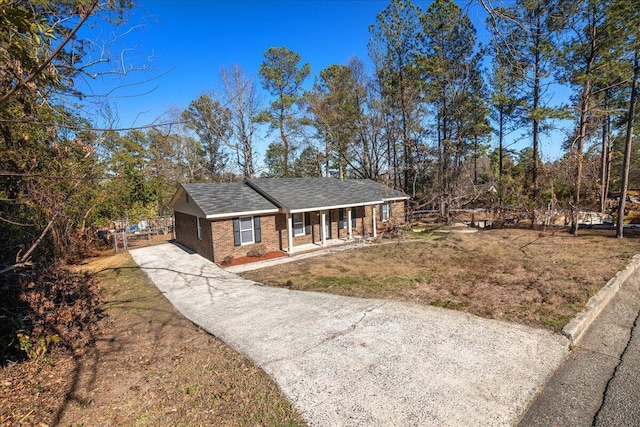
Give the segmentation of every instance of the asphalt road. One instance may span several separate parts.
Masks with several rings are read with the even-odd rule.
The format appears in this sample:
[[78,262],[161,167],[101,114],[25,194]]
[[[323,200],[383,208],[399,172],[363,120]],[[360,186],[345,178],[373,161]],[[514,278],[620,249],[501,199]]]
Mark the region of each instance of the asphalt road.
[[640,426],[640,404],[638,400],[640,393],[640,330],[638,326],[638,318],[640,311],[640,272],[636,271],[625,281],[620,289],[586,331],[583,338],[552,377],[519,423],[519,427],[538,427],[561,426],[565,427],[600,426]]
[[595,426],[599,427],[634,426],[640,426],[640,330],[638,317],[636,317],[628,344],[620,358],[620,363],[617,367],[606,388],[602,405],[595,418]]
[[395,301],[342,297],[325,293],[305,292],[262,286],[221,269],[207,260],[172,244],[165,244],[130,251],[132,257],[176,308],[192,321],[251,359],[276,381],[286,396],[312,426],[508,426],[516,422],[536,393],[564,359],[568,351],[568,341],[557,334],[516,324],[486,319],[456,311]]

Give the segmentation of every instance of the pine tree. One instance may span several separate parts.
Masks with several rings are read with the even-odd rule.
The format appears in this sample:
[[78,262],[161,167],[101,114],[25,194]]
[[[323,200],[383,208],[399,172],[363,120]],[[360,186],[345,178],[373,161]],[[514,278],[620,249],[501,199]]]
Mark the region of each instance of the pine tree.
[[312,70],[307,62],[299,66],[300,55],[284,47],[270,47],[264,54],[264,61],[260,67],[260,75],[263,89],[267,90],[274,99],[270,103],[270,107],[259,114],[258,120],[269,123],[271,130],[278,130],[282,147],[282,154],[283,176],[289,176],[289,168],[291,161],[292,144],[295,132],[300,128],[300,121],[297,115],[298,111],[296,107],[302,96],[302,84]]
[[[370,25],[371,38],[369,44],[370,57],[373,60],[387,119],[386,129],[388,168],[392,176],[393,186],[409,193],[414,174],[413,155],[415,144],[421,129],[419,121],[419,109],[421,90],[416,64],[421,26],[420,20],[421,10],[409,0],[391,0],[388,6],[377,15],[375,25]],[[399,137],[400,147],[397,146],[395,134]],[[403,151],[398,154],[398,147]]]
[[448,223],[462,163],[480,129],[480,125],[486,122],[486,109],[482,95],[483,85],[480,73],[480,64],[483,52],[477,48],[475,30],[468,16],[451,0],[435,0],[422,17],[424,39],[420,61],[420,67],[426,86],[426,100],[433,105],[436,116],[436,122],[439,174],[438,178],[442,219]]

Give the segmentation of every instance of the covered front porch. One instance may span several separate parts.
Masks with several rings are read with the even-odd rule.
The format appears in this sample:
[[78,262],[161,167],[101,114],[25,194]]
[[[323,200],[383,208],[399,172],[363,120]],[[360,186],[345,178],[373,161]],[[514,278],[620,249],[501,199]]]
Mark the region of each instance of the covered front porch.
[[300,210],[286,213],[286,248],[283,247],[289,255],[348,243],[356,239],[377,236],[376,219],[376,204],[355,206],[345,206],[319,210],[307,211]]
[[[328,248],[345,245],[346,244],[352,243],[355,239],[339,238],[334,239],[326,239],[324,247],[320,242],[312,243],[308,243],[295,246],[295,254],[298,254],[312,251],[324,248]],[[357,240],[360,236],[356,236]]]

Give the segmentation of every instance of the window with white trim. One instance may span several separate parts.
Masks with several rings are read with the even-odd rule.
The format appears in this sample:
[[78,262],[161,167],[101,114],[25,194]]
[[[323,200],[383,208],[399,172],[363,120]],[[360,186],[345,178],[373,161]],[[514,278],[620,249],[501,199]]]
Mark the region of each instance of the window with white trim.
[[239,221],[240,241],[241,245],[250,244],[254,243],[254,223],[252,217],[240,217]]
[[389,221],[390,215],[390,207],[391,207],[390,203],[383,203],[381,206],[381,212],[380,210],[381,216],[381,221],[384,222]]
[[261,242],[261,217],[257,216],[253,217],[244,217],[234,218],[232,221],[234,246],[246,245]]
[[304,222],[305,215],[302,213],[295,213],[292,215],[293,227],[293,235],[296,236],[300,236],[305,235],[305,220]]

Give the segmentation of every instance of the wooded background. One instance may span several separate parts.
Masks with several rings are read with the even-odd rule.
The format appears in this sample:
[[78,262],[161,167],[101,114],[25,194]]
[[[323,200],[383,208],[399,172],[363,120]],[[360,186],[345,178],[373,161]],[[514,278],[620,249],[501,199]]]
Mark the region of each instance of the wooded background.
[[[95,230],[115,218],[142,219],[170,214],[168,204],[178,182],[230,181],[258,175],[275,177],[320,176],[373,179],[410,194],[416,206],[438,210],[441,222],[450,222],[452,209],[483,207],[499,212],[518,210],[536,224],[543,210],[563,211],[571,220],[571,231],[577,233],[580,210],[607,211],[607,198],[640,186],[637,147],[633,145],[640,52],[640,10],[635,3],[621,0],[518,0],[506,3],[477,0],[488,12],[489,42],[481,46],[466,11],[452,0],[435,0],[424,11],[407,0],[391,0],[370,25],[369,59],[374,68],[369,72],[361,59],[354,58],[347,64],[334,64],[314,74],[302,57],[285,47],[267,48],[258,76],[248,76],[240,66],[221,69],[222,90],[197,97],[184,111],[172,112],[171,122],[135,129],[94,126],[95,117],[116,123],[107,99],[99,110],[87,111],[86,100],[96,95],[82,90],[73,82],[102,73],[135,73],[136,67],[118,63],[118,52],[105,48],[110,40],[84,40],[77,33],[85,25],[119,27],[123,11],[134,6],[127,0],[78,0],[62,2],[0,0],[0,263],[3,274],[25,266],[40,258],[68,260],[80,256]],[[543,161],[539,146],[560,121],[573,123],[557,159]],[[551,104],[548,88],[561,83],[572,92],[563,105]],[[255,155],[256,140],[266,126],[271,141],[261,162]],[[527,148],[513,152],[509,146],[526,141]],[[310,90],[303,89],[307,80],[314,79]],[[618,211],[624,213],[624,196]]]

